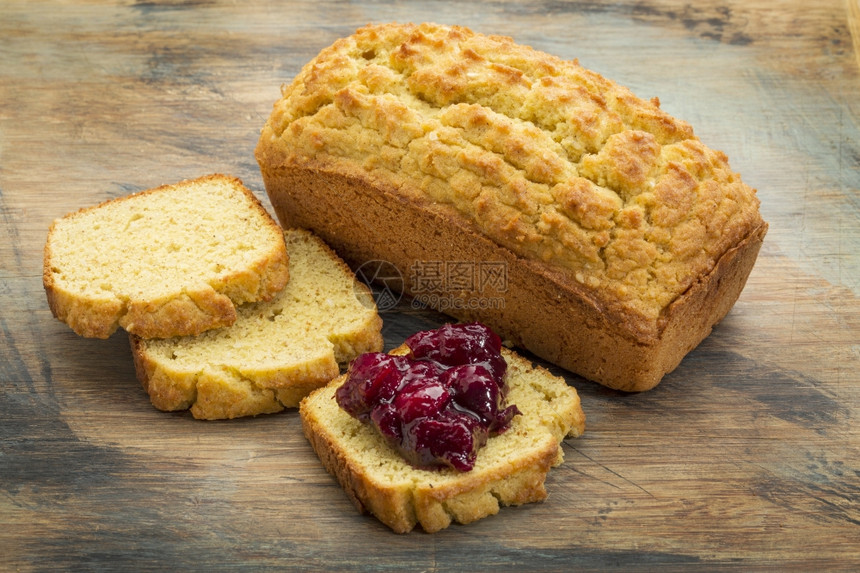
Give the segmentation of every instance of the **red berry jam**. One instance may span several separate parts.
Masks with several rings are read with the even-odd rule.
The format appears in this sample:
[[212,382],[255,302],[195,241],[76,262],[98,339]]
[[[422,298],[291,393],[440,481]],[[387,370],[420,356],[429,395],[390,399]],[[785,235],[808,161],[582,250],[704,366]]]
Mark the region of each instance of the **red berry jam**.
[[360,355],[350,365],[345,383],[336,392],[337,402],[347,413],[377,428],[381,435],[411,463],[422,468],[449,467],[466,472],[473,468],[478,449],[484,445],[489,437],[500,434],[506,430],[514,416],[520,413],[515,405],[505,406],[507,364],[501,354],[501,338],[487,327],[479,323],[446,325],[436,330],[419,332],[404,341],[411,353],[402,356],[374,353]]

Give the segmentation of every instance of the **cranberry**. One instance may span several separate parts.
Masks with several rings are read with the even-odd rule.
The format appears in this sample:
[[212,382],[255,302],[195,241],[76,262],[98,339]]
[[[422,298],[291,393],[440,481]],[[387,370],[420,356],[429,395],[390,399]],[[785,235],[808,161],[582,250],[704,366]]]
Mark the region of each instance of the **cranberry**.
[[337,403],[352,416],[374,425],[383,437],[410,462],[421,467],[451,467],[461,471],[473,469],[478,449],[485,444],[489,436],[504,432],[515,415],[520,413],[516,406],[505,406],[507,364],[501,354],[501,339],[487,327],[478,323],[447,325],[432,331],[419,332],[405,340],[411,352],[406,356],[393,356],[381,353],[364,354],[355,359],[350,366],[346,381],[336,392]]
[[450,387],[456,404],[477,414],[481,422],[488,426],[495,418],[498,412],[500,397],[500,391],[497,383],[493,378],[489,369],[480,364],[469,364],[450,368],[444,375],[444,379]]
[[470,471],[474,465],[478,448],[486,443],[487,433],[481,431],[476,419],[464,413],[447,413],[436,418],[423,418],[410,426],[405,437],[407,449],[415,453],[414,464],[421,466],[432,466],[440,461],[460,471]]
[[438,378],[429,378],[425,379],[413,378],[402,387],[398,395],[394,398],[393,405],[399,412],[403,422],[407,424],[420,417],[431,417],[446,408],[451,398],[447,386]]
[[506,368],[506,364],[500,354],[501,348],[501,339],[497,334],[483,324],[477,323],[469,324],[451,324],[445,325],[436,330],[416,333],[407,339],[405,343],[410,349],[412,358],[428,358],[448,366],[482,362],[492,362],[494,369],[500,366],[499,377],[503,376]]
[[402,421],[395,406],[390,403],[382,403],[373,408],[370,414],[370,419],[384,437],[395,442],[400,442],[403,438]]
[[404,357],[391,355],[383,353],[368,353],[358,356],[351,364],[349,370],[349,376],[345,384],[336,391],[338,404],[346,411],[355,417],[364,420],[368,417],[375,403],[382,402],[388,402],[394,397],[402,381],[401,370],[406,367],[408,362]]
[[499,386],[492,375],[492,371],[482,364],[458,366],[447,371],[445,375],[450,377],[451,394],[456,405],[477,415],[491,433],[502,433],[508,426],[514,416],[521,413],[515,405],[503,408],[504,403],[505,385]]
[[403,384],[416,380],[426,380],[438,377],[445,371],[445,367],[436,362],[429,360],[413,360],[406,356],[400,357],[405,362],[401,368],[401,376]]

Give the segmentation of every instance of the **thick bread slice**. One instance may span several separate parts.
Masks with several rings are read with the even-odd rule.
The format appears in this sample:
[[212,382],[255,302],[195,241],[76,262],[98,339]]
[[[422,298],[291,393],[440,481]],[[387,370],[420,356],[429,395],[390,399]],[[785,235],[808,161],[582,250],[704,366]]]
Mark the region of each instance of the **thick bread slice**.
[[[498,513],[500,505],[517,505],[545,500],[547,494],[544,484],[549,469],[563,462],[562,440],[566,437],[577,437],[585,431],[585,419],[577,393],[565,381],[507,349],[502,350],[509,367],[507,401],[520,409],[522,415],[515,417],[509,429],[503,434],[489,439],[487,445],[479,451],[474,469],[469,472],[450,470],[427,471],[414,468],[382,439],[376,430],[352,417],[338,406],[333,394],[346,378],[341,376],[303,400],[299,409],[305,434],[327,470],[335,476],[359,511],[371,513],[397,533],[406,533],[419,524],[427,532],[435,532],[448,526],[452,521],[467,523]],[[404,346],[393,352],[405,352]]]
[[236,178],[215,174],[114,199],[70,214],[52,223],[44,250],[43,282],[52,313],[83,337],[107,338],[120,326],[131,333],[146,338],[195,334],[234,323],[236,316],[235,305],[272,298],[289,281],[288,258],[281,230],[254,195]]
[[290,255],[291,278],[285,288],[271,301],[239,306],[237,320],[231,327],[205,332],[198,336],[146,340],[134,335],[130,337],[137,375],[155,407],[167,411],[190,409],[196,419],[221,419],[277,412],[289,407],[296,407],[304,396],[338,376],[340,366],[361,353],[379,351],[382,347],[381,322],[369,290],[364,284],[357,281],[348,267],[319,239],[306,231],[288,229],[284,234]]

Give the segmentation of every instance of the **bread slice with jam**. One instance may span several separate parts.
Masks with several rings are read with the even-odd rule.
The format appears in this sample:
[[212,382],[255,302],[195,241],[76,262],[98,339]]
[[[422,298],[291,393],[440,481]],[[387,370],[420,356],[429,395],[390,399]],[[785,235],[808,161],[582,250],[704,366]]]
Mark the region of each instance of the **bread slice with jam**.
[[[472,471],[463,472],[452,469],[420,469],[412,465],[387,443],[377,430],[353,417],[340,407],[335,399],[336,390],[347,380],[345,374],[307,396],[300,405],[300,414],[305,435],[325,467],[338,481],[359,511],[372,514],[395,532],[406,533],[419,525],[426,532],[436,532],[456,522],[465,524],[498,513],[501,506],[539,502],[547,497],[545,479],[550,469],[563,461],[562,441],[567,437],[579,437],[585,430],[585,418],[577,392],[563,379],[532,363],[514,352],[503,348],[502,354],[508,365],[507,384],[507,403],[516,405],[522,414],[514,417],[505,433],[489,438],[485,446],[479,449]],[[408,347],[401,346],[391,353],[408,354]]]

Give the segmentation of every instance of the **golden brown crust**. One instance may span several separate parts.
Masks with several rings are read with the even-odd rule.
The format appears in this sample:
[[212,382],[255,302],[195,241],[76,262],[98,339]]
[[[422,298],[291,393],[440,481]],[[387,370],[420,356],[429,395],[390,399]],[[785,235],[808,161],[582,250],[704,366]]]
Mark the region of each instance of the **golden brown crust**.
[[[753,266],[767,227],[764,223],[721,257],[711,272],[702,277],[669,307],[660,322],[648,322],[626,313],[622,307],[605,304],[568,277],[537,262],[520,258],[469,228],[443,208],[418,205],[360,181],[318,171],[269,171],[266,177],[274,208],[284,223],[312,228],[355,267],[369,260],[389,260],[407,278],[421,262],[452,261],[501,264],[508,274],[502,291],[488,286],[442,293],[436,301],[439,309],[461,320],[481,320],[514,343],[551,362],[607,386],[626,391],[642,391],[652,388],[679,364],[682,358],[709,334],[714,325],[722,319],[737,299]],[[502,301],[496,308],[455,308],[451,301]],[[410,280],[403,281],[407,292],[419,301],[434,301],[432,294],[416,290]],[[375,240],[377,229],[387,229],[396,240]]]
[[414,469],[389,447],[373,429],[352,418],[337,406],[332,394],[345,378],[339,378],[308,396],[301,404],[300,411],[305,434],[326,469],[336,478],[359,511],[371,513],[397,533],[409,532],[418,524],[426,532],[434,532],[444,528],[454,521],[465,524],[498,513],[500,506],[542,501],[548,496],[544,484],[548,471],[563,460],[560,443],[564,438],[581,436],[585,429],[585,417],[575,390],[543,368],[536,367],[512,352],[504,350],[509,366],[509,402],[517,404],[524,414],[515,418],[508,432],[494,438],[479,452],[475,467],[471,472],[457,472],[453,470],[429,471]]
[[[158,187],[82,209],[55,221],[50,228],[44,251],[43,282],[51,312],[81,336],[107,338],[119,327],[146,339],[195,334],[234,323],[236,316],[235,306],[249,301],[268,300],[283,288],[289,279],[288,257],[280,228],[253,194],[236,177],[214,174],[195,179]],[[123,287],[112,286],[113,278],[140,272],[135,257],[147,249],[147,244],[137,238],[126,238],[123,231],[135,221],[146,219],[141,213],[151,208],[147,216],[161,227],[147,229],[147,236],[161,239],[174,234],[172,210],[151,206],[169,193],[176,220],[183,219],[183,210],[192,206],[183,203],[183,193],[188,189],[204,189],[208,186],[230,189],[235,198],[225,200],[231,209],[213,213],[209,223],[197,222],[197,234],[217,236],[228,225],[242,230],[247,221],[258,239],[255,257],[242,256],[234,267],[209,271],[194,268],[192,283],[178,281],[169,288],[148,288],[145,278],[126,280]],[[203,254],[190,250],[182,263],[192,268]],[[183,248],[178,236],[174,252]],[[76,225],[82,226],[79,232],[68,232]]]
[[[724,153],[706,148],[687,125],[597,74],[498,37],[485,37],[454,26],[370,26],[326,49],[285,89],[261,135],[256,153],[271,202],[282,223],[314,229],[354,266],[376,258],[392,262],[403,274],[406,292],[461,320],[483,320],[512,341],[561,366],[614,388],[636,391],[651,388],[709,333],[735,302],[752,267],[767,228],[760,216],[755,192],[730,170]],[[505,287],[497,292],[473,283],[431,292],[415,282],[415,269],[427,263],[499,263],[507,274]],[[483,303],[486,308],[454,308],[456,300]]]

